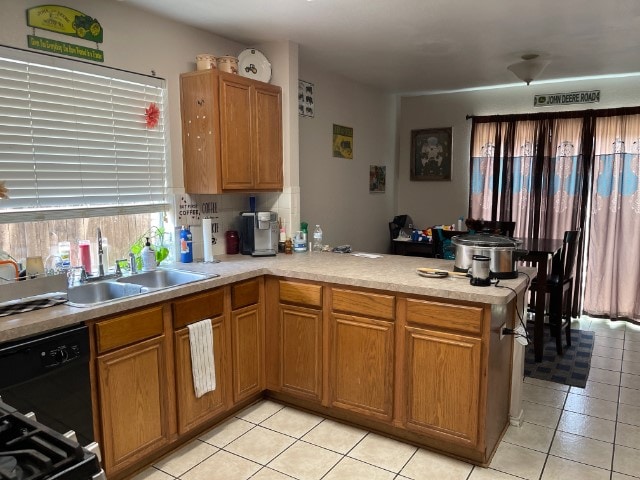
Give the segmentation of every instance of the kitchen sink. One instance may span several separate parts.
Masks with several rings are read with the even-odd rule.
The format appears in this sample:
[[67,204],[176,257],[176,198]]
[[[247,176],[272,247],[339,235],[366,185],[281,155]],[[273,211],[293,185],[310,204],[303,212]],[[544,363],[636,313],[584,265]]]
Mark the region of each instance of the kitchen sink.
[[69,288],[67,293],[68,305],[79,307],[95,305],[117,299],[143,293],[147,290],[140,285],[127,283],[119,283],[111,281],[102,281],[104,282],[89,283]]
[[181,285],[205,279],[218,277],[220,275],[214,274],[204,274],[178,270],[162,269],[152,271],[144,272],[119,278],[116,282],[123,283],[135,284],[152,289],[158,289]]
[[198,273],[169,269],[159,269],[152,271],[139,273],[112,279],[99,280],[91,283],[86,283],[68,288],[68,304],[77,307],[88,307],[123,298],[146,293],[165,288],[182,285],[201,280],[218,277],[220,275]]

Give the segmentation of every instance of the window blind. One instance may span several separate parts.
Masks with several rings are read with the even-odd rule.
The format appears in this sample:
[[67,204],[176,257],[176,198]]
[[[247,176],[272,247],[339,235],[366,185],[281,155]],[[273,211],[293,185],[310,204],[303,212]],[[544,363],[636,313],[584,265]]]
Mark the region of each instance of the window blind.
[[[163,80],[78,62],[3,48],[0,52],[0,181],[4,181],[10,198],[0,201],[0,222],[77,217],[162,210],[166,205],[167,143],[165,133],[164,113],[166,105],[166,91]],[[147,127],[145,111],[153,102],[160,109],[156,127]]]

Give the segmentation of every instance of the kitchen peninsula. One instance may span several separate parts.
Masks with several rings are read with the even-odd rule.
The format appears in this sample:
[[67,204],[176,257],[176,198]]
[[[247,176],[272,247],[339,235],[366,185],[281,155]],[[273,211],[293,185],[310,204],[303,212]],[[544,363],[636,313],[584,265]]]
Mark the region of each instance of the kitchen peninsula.
[[[464,277],[424,278],[415,273],[418,267],[453,268],[451,261],[386,255],[378,259],[323,252],[256,258],[236,255],[219,257],[221,263],[176,265],[180,268],[221,275],[215,278],[135,296],[89,308],[59,306],[0,319],[0,338],[2,342],[81,322],[90,325],[94,423],[109,478],[124,478],[266,394],[277,400],[483,465],[488,464],[509,421],[513,338],[501,335],[502,326],[514,327],[517,300],[525,290],[525,278],[500,281],[507,288],[473,287]],[[212,319],[217,390],[196,399],[191,376],[187,324],[207,318]]]

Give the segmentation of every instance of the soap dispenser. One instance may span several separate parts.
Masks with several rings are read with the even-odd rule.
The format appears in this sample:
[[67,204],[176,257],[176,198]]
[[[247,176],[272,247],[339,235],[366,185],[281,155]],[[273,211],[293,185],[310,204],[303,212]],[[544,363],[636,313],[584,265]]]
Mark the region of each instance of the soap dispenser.
[[146,238],[146,242],[144,247],[141,252],[142,264],[142,270],[147,271],[156,270],[156,262],[155,251],[151,247],[148,236]]

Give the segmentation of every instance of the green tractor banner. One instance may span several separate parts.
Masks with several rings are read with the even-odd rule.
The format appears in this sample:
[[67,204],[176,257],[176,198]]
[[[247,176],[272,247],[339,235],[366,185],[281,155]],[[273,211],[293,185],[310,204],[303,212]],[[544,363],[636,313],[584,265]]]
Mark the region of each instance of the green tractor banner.
[[[103,29],[98,20],[82,12],[68,7],[56,5],[42,5],[27,9],[27,25],[36,29],[45,30],[78,38],[96,43],[96,47],[103,42]],[[28,40],[30,48],[48,51],[95,61],[104,61],[103,52],[99,50],[50,39],[29,35]]]

